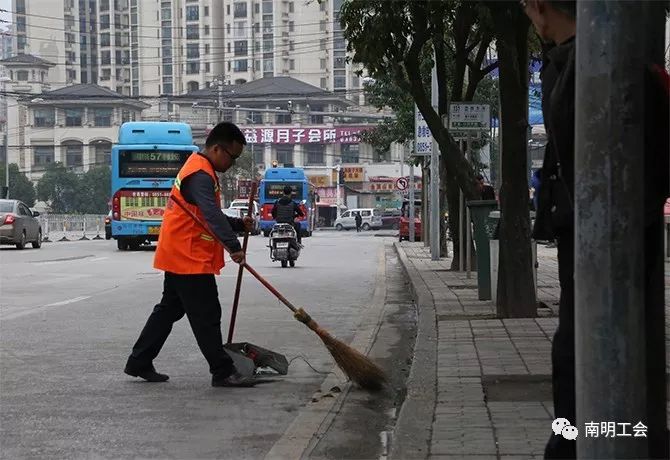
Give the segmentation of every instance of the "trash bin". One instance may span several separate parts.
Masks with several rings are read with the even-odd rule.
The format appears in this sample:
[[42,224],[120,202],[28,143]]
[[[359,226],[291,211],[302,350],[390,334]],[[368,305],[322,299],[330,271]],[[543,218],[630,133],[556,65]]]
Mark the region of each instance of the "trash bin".
[[479,300],[491,300],[491,295],[490,251],[489,240],[492,238],[496,228],[497,220],[489,219],[490,213],[496,209],[498,205],[497,201],[493,200],[473,200],[466,203],[470,211],[471,220],[475,228],[473,238],[476,247],[477,257],[477,268],[478,296]]

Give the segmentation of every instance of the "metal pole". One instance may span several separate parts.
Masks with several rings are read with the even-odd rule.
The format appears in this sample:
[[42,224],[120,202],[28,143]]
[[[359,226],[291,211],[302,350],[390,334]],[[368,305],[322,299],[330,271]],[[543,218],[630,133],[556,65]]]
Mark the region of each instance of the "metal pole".
[[465,267],[464,259],[465,253],[464,236],[462,232],[464,225],[464,214],[465,210],[464,201],[464,196],[462,191],[460,191],[459,196],[459,229],[458,233],[459,237],[459,271],[464,271]]
[[[440,256],[440,211],[439,188],[439,147],[433,136],[433,146],[431,155],[430,194],[430,238],[431,260],[439,260]],[[431,91],[431,100],[433,108],[438,110],[438,87],[436,67],[434,66],[432,70]]]
[[217,117],[218,123],[221,123],[223,119],[223,82],[220,78],[218,81],[217,79]]
[[[466,218],[465,222],[466,240],[466,261],[467,265],[466,274],[467,278],[470,278],[471,274],[472,260],[472,227],[470,213],[470,209],[466,207]],[[472,157],[470,147],[470,141],[469,135],[464,144],[465,146],[465,156],[469,161],[472,165]]]
[[415,197],[415,193],[414,186],[415,188],[414,173],[414,167],[413,163],[410,163],[409,170],[409,176],[410,174],[409,183],[409,242],[415,242],[415,211],[414,207]]
[[650,14],[654,2],[616,2],[601,0],[578,3],[576,57],[575,162],[575,291],[576,425],[580,431],[577,447],[578,458],[648,458],[648,442],[635,442],[628,438],[582,437],[583,424],[593,421],[609,421],[646,424],[647,392],[645,341],[644,202],[644,164],[637,153],[644,151],[644,70],[648,57],[644,50],[651,45],[646,32],[653,20]]
[[340,175],[341,165],[338,164],[336,167],[337,175],[337,191],[336,189],[337,196],[336,200],[337,206],[337,216],[339,216],[340,212],[341,205],[340,194]]
[[426,164],[425,159],[428,157],[424,157],[424,162],[422,168],[422,218],[421,216],[422,224],[422,240],[424,243],[424,247],[429,247],[429,231],[430,227],[429,210],[430,191],[429,182],[429,168]]

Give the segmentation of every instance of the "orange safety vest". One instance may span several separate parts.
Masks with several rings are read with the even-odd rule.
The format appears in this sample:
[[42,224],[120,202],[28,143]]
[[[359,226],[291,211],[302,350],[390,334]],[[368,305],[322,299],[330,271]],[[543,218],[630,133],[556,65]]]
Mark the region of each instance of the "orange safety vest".
[[[154,260],[154,268],[177,274],[219,274],[221,269],[224,265],[223,245],[216,240],[197,223],[178,205],[169,198],[162,224]],[[204,216],[198,207],[187,202],[181,193],[180,188],[184,180],[189,176],[199,171],[204,171],[214,179],[215,185],[215,202],[220,203],[220,189],[218,180],[212,165],[208,159],[200,154],[193,152],[179,172],[171,192],[180,202],[204,222]]]

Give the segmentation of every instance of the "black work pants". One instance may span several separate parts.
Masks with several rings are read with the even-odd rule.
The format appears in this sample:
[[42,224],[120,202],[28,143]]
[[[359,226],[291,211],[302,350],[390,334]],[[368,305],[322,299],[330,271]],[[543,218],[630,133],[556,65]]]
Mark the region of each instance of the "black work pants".
[[209,364],[210,371],[215,378],[224,378],[233,373],[235,369],[232,360],[224,350],[221,331],[221,308],[218,297],[218,292],[214,275],[209,274],[195,275],[179,275],[165,272],[162,300],[154,307],[128,359],[128,366],[136,371],[152,367],[152,361],[156,358],[172,329],[173,324],[186,314],[200,349]]

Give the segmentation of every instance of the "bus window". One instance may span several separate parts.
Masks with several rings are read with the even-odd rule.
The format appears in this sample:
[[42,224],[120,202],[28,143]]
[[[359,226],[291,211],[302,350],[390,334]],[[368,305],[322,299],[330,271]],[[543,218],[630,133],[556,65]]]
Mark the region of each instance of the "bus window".
[[152,150],[141,151],[135,150],[121,150],[119,153],[119,177],[124,178],[157,178],[176,177],[179,171],[192,151],[174,151]]
[[295,182],[273,182],[267,181],[265,184],[265,193],[264,200],[276,200],[282,197],[284,193],[284,187],[288,185],[292,187],[293,193],[293,197],[301,200],[303,196],[303,183]]

